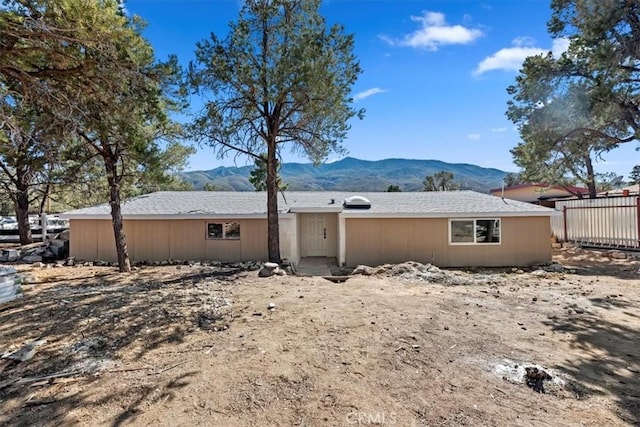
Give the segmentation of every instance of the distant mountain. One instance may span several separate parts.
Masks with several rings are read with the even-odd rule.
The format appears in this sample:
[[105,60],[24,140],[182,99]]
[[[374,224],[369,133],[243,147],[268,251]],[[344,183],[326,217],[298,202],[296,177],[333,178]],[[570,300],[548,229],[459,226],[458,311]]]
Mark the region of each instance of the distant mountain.
[[[402,191],[422,191],[424,177],[442,171],[453,172],[456,181],[462,184],[462,189],[469,189],[487,193],[492,188],[500,187],[507,172],[491,168],[485,168],[470,164],[453,164],[435,160],[391,159],[368,161],[348,157],[335,162],[323,164],[316,167],[312,164],[296,163],[283,163],[280,173],[283,182],[287,184],[290,191],[321,190],[352,191],[384,191],[391,185],[398,185]],[[186,179],[194,184],[195,189],[201,189],[208,183],[215,185],[216,189],[224,191],[253,191],[255,187],[247,180],[254,165],[239,167],[220,167],[206,171],[193,171],[184,173]]]

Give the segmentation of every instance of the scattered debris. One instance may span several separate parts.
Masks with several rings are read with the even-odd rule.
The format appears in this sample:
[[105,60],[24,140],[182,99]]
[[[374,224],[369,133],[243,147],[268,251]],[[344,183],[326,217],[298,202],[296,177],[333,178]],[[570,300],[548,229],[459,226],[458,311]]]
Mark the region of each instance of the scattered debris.
[[94,373],[102,370],[113,363],[112,359],[106,356],[108,352],[108,338],[101,336],[94,336],[79,341],[66,348],[65,353],[68,359],[71,363],[72,370],[85,373]]
[[542,268],[544,271],[552,273],[564,273],[566,272],[566,268],[562,265],[558,263],[552,263]]
[[369,266],[365,265],[359,265],[352,271],[351,275],[362,275],[369,276],[374,274],[375,273],[375,269]]
[[552,380],[552,376],[548,374],[545,370],[537,369],[539,368],[534,366],[532,367],[525,367],[525,372],[526,384],[535,391],[539,393],[545,393],[544,384],[543,382],[546,380]]
[[607,253],[609,257],[616,259],[627,259],[627,255],[625,252],[617,250],[612,250]]
[[83,373],[80,371],[69,371],[65,372],[44,376],[32,377],[16,378],[1,382],[0,383],[0,389],[2,389],[12,385],[16,385],[32,383],[41,381],[46,380],[50,381],[55,379],[60,378],[78,375]]
[[220,324],[224,322],[226,311],[222,309],[232,306],[231,303],[227,298],[220,296],[212,296],[202,306],[195,316],[195,323],[202,329],[213,329],[214,331],[225,330],[229,327],[225,324]]
[[25,345],[19,349],[15,351],[1,355],[0,359],[8,359],[20,362],[23,362],[32,359],[36,352],[36,348],[45,344],[46,344],[47,340],[43,339],[44,340],[37,340]]
[[20,251],[16,249],[3,249],[0,256],[0,262],[13,262],[17,261],[20,257]]
[[39,255],[26,255],[21,258],[22,262],[29,264],[32,264],[37,262],[41,262],[43,259],[43,257]]
[[550,382],[553,393],[565,387],[566,383],[557,373],[552,371],[537,364],[529,363],[519,363],[506,359],[501,363],[495,364],[492,369],[493,373],[503,378],[503,380],[516,384],[525,384],[537,392],[546,393],[544,386],[543,381],[548,381]]
[[[187,361],[183,361],[178,363],[177,363],[163,369],[159,371],[152,373],[158,375],[185,364],[189,362]],[[149,375],[151,375],[150,373]]]

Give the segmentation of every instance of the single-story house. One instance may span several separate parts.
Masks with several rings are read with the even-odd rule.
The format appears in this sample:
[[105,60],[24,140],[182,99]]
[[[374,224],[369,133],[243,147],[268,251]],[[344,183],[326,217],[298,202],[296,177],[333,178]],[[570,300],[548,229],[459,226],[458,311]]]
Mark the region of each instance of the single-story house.
[[[550,216],[557,212],[547,208],[470,191],[436,192],[382,192],[357,194],[325,191],[321,192],[285,192],[279,195],[279,224],[281,256],[296,264],[304,257],[335,257],[339,264],[351,267],[361,264],[373,265],[402,262],[410,260],[446,267],[477,266],[522,266],[551,262]],[[182,192],[157,192],[136,197],[121,204],[130,258],[134,261],[193,260],[245,261],[267,259],[267,205],[265,192],[232,192],[186,191]],[[116,261],[116,256],[109,204],[66,212],[60,216],[70,220],[70,255],[78,259]]]
[[588,195],[589,190],[583,187],[569,186],[559,186],[542,183],[528,183],[509,186],[489,190],[491,195],[501,197],[507,199],[539,204],[549,207],[555,207],[555,200],[570,198],[574,198],[580,195]]

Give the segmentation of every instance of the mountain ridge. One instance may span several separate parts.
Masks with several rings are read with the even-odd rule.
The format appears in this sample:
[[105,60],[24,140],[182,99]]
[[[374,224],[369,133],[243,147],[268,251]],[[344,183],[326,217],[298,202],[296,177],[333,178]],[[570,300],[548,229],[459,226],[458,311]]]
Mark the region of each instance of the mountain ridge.
[[[424,177],[443,171],[454,173],[454,180],[461,184],[461,188],[484,192],[502,185],[502,181],[507,172],[493,168],[486,168],[467,163],[449,163],[438,160],[431,160],[392,158],[377,160],[364,160],[351,157],[346,157],[340,160],[315,166],[311,163],[283,163],[280,170],[281,179],[291,191],[318,191],[322,190],[347,191],[384,191],[391,185],[397,185],[404,191],[422,191]],[[226,191],[253,191],[254,187],[248,180],[250,171],[254,169],[254,165],[239,166],[222,166],[209,170],[183,172],[185,179],[193,184],[195,189],[202,189],[207,184],[214,185],[217,190]]]

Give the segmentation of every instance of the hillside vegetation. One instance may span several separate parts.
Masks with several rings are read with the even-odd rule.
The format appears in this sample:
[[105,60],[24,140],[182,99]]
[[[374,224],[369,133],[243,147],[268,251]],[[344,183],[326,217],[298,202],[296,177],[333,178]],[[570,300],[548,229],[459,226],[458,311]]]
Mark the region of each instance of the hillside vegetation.
[[[367,161],[348,157],[338,161],[319,165],[296,163],[284,163],[280,171],[283,183],[288,184],[288,190],[295,191],[325,190],[348,191],[385,191],[389,185],[398,185],[402,191],[422,191],[425,177],[441,171],[453,172],[456,181],[461,184],[461,189],[468,189],[486,193],[492,188],[500,187],[506,172],[496,169],[467,164],[453,164],[435,160],[387,159],[376,161]],[[248,181],[249,173],[254,168],[253,164],[240,167],[220,167],[206,171],[191,171],[184,174],[185,178],[192,183],[196,189],[202,189],[207,184],[214,185],[216,190],[229,191],[253,191],[255,187]]]

